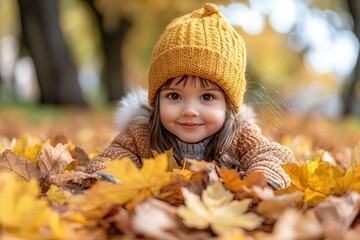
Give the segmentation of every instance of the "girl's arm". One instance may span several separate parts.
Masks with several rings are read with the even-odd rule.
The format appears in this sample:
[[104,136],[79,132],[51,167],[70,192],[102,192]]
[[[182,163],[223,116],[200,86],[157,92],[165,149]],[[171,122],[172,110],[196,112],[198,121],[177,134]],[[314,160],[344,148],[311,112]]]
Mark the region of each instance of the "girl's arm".
[[141,158],[151,158],[151,153],[149,145],[148,128],[144,125],[137,125],[133,124],[135,125],[130,125],[122,132],[117,136],[115,138],[107,148],[90,162],[86,169],[86,173],[93,173],[100,170],[105,168],[104,160],[112,160],[126,158],[130,158],[134,163],[137,167],[141,167]]
[[241,124],[240,129],[239,136],[238,148],[240,156],[240,164],[247,173],[256,172],[260,172],[264,174],[267,179],[271,182],[274,188],[287,188],[290,184],[290,179],[281,166],[281,164],[290,163],[294,162],[295,158],[290,149],[275,142],[271,142],[261,134],[261,131],[258,125],[246,122]]

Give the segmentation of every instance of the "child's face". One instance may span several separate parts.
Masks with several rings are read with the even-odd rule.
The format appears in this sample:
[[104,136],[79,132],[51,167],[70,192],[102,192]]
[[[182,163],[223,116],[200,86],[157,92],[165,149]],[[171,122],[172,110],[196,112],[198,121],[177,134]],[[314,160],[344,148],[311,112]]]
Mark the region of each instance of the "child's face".
[[173,80],[168,87],[163,87],[160,92],[160,118],[161,122],[166,129],[184,142],[195,143],[200,141],[216,133],[222,126],[225,120],[226,106],[225,96],[222,90],[214,84],[210,83],[206,84],[201,84],[201,80],[190,77],[186,81],[180,82]]

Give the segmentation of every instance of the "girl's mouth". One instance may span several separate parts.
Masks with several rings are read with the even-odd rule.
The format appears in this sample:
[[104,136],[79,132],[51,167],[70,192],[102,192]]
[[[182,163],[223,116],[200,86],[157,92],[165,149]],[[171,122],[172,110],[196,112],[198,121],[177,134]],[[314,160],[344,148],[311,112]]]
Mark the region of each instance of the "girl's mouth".
[[189,130],[193,130],[198,128],[203,124],[189,123],[180,123],[180,126],[184,128],[185,129]]

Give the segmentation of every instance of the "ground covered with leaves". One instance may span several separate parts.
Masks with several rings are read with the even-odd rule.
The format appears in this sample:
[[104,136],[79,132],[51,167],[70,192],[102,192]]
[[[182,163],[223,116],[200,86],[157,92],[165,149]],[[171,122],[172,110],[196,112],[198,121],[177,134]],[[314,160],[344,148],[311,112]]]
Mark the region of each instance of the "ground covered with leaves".
[[301,117],[285,113],[275,121],[263,121],[264,133],[270,138],[290,147],[296,155],[298,162],[282,166],[290,176],[293,184],[287,189],[276,191],[267,186],[265,178],[260,173],[251,174],[244,178],[240,177],[237,171],[219,167],[211,163],[185,159],[183,166],[177,166],[170,151],[145,160],[140,170],[128,159],[109,161],[103,175],[85,173],[84,169],[91,159],[104,149],[115,136],[116,132],[112,119],[112,110],[47,109],[3,108],[0,113],[0,239],[213,239],[253,239],[258,240],[283,239],[356,239],[360,232],[360,148],[358,144],[360,136],[360,122],[356,117],[333,122],[317,116]]

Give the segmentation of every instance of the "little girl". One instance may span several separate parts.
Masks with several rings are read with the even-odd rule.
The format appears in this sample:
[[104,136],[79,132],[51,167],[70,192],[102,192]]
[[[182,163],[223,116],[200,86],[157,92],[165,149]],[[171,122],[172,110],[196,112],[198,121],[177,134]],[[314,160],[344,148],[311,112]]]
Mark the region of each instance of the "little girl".
[[213,161],[220,165],[238,169],[245,173],[260,172],[264,174],[271,186],[277,189],[287,187],[290,181],[280,164],[294,162],[294,156],[289,149],[276,143],[272,143],[262,135],[259,126],[256,124],[251,110],[242,103],[246,85],[245,73],[246,69],[246,51],[244,43],[239,34],[225,20],[216,6],[208,3],[203,8],[173,20],[167,27],[154,48],[153,52],[148,81],[148,92],[141,90],[137,92],[131,93],[120,102],[120,108],[116,119],[120,133],[106,149],[97,157],[93,160],[87,168],[87,172],[92,173],[105,168],[103,160],[116,159],[128,157],[140,168],[142,163],[142,158],[153,158],[152,151],[162,152],[173,149],[175,159],[179,162],[184,158],[189,158],[198,160]]

